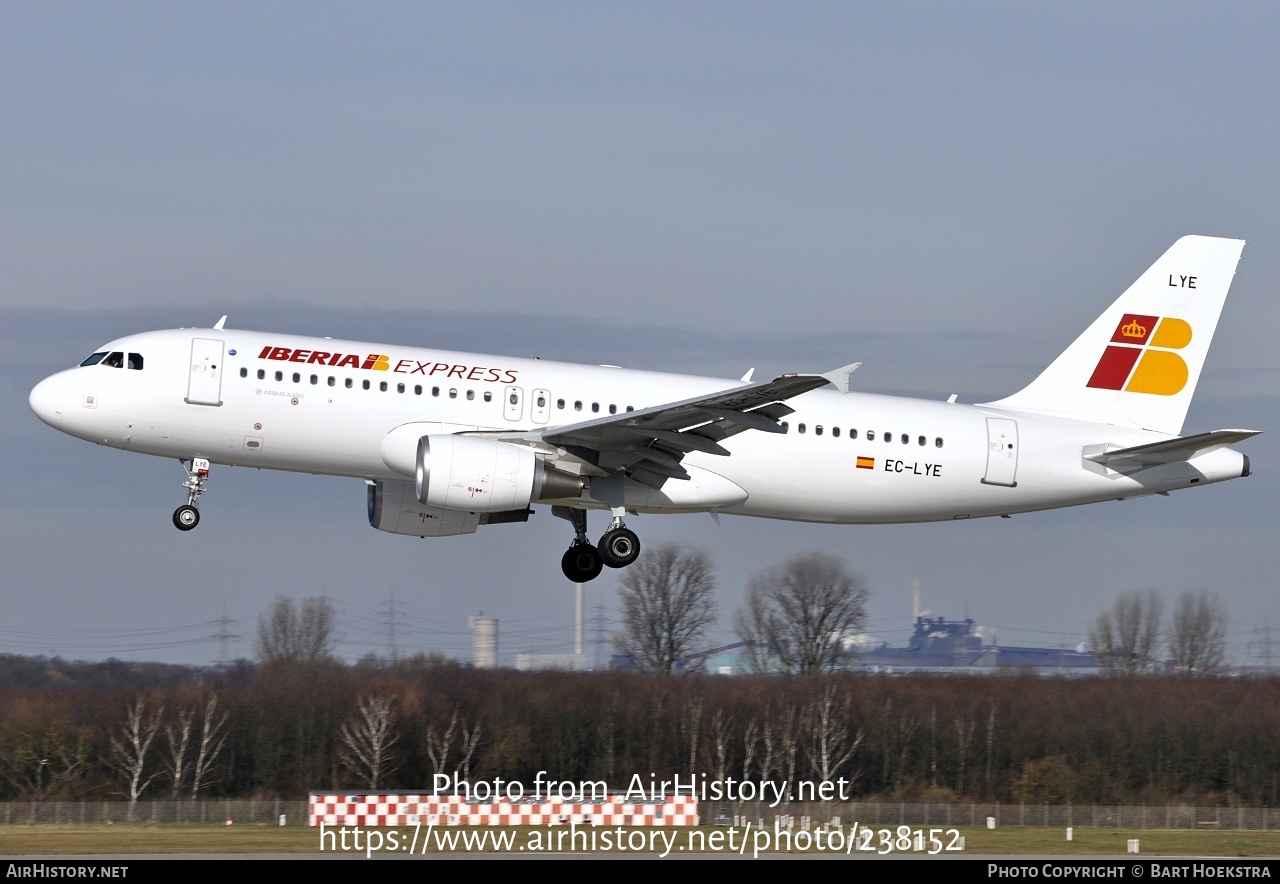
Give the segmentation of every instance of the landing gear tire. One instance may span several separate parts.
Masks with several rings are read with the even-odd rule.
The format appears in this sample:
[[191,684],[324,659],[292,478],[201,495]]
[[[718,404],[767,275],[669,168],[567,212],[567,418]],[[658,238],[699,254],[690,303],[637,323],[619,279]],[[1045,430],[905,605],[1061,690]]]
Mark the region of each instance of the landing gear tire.
[[562,559],[562,571],[569,581],[575,583],[586,583],[598,577],[602,570],[604,564],[600,551],[589,543],[576,543],[566,551]]
[[173,522],[176,528],[182,531],[189,531],[196,527],[200,520],[200,515],[198,509],[190,505],[184,505],[177,508],[173,514]]
[[599,549],[604,564],[612,568],[623,568],[633,563],[640,554],[640,545],[637,534],[624,527],[608,530],[601,539]]

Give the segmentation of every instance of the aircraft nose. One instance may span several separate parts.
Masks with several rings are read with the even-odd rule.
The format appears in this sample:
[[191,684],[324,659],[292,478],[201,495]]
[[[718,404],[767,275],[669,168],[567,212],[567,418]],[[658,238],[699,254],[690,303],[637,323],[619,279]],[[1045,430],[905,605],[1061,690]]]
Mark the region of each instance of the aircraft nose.
[[65,398],[62,394],[59,375],[53,375],[38,383],[32,390],[29,396],[29,407],[43,422],[57,428],[62,421],[66,407]]

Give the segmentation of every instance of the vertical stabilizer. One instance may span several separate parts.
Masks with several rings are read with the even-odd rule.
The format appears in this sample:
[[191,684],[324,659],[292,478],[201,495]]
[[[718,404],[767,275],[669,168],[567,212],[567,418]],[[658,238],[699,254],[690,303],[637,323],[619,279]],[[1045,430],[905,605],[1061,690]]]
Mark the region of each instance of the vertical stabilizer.
[[1015,395],[988,404],[1014,410],[1138,427],[1174,435],[1179,435],[1245,242],[1241,240],[1188,235],[1178,240],[1033,382]]

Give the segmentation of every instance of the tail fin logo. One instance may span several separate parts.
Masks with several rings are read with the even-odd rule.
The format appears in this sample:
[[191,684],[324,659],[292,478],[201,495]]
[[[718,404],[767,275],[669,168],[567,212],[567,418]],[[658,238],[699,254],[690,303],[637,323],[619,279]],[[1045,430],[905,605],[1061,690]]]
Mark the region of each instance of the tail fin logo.
[[1145,339],[1147,334],[1147,327],[1139,324],[1135,318],[1130,323],[1122,325],[1120,329],[1121,334],[1126,338],[1138,339],[1140,341]]
[[1187,364],[1174,350],[1183,349],[1192,339],[1192,329],[1189,323],[1180,318],[1125,314],[1119,322],[1109,344],[1105,349],[1086,386],[1092,388],[1170,396],[1177,394],[1186,386],[1189,376]]

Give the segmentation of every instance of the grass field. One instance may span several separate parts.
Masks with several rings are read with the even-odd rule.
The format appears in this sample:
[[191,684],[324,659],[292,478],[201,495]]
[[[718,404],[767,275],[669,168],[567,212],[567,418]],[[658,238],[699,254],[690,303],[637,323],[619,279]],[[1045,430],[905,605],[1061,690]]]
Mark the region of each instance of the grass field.
[[[288,853],[322,855],[319,829],[303,827],[180,825],[179,824],[62,825],[48,824],[0,826],[0,855],[105,855],[211,853]],[[1063,829],[1005,828],[996,830],[959,828],[965,840],[964,852],[945,852],[949,857],[980,854],[1035,855],[1124,855],[1128,839],[1139,839],[1142,856],[1280,857],[1280,832],[1100,829],[1075,829],[1073,841],[1067,843]],[[553,853],[556,833],[569,831],[565,826],[543,828],[463,829],[437,831],[509,833],[517,845],[536,843],[547,845],[536,849]],[[665,829],[681,845],[715,844],[713,838],[727,839],[728,829],[702,826],[697,829]],[[414,833],[411,827],[397,830],[406,840]],[[878,830],[869,847],[881,847]],[[623,832],[652,833],[653,829],[628,829]],[[854,850],[853,855],[869,856],[873,851]],[[596,829],[597,836],[616,829]],[[387,835],[393,830],[370,830]],[[739,828],[737,838],[747,834]]]

